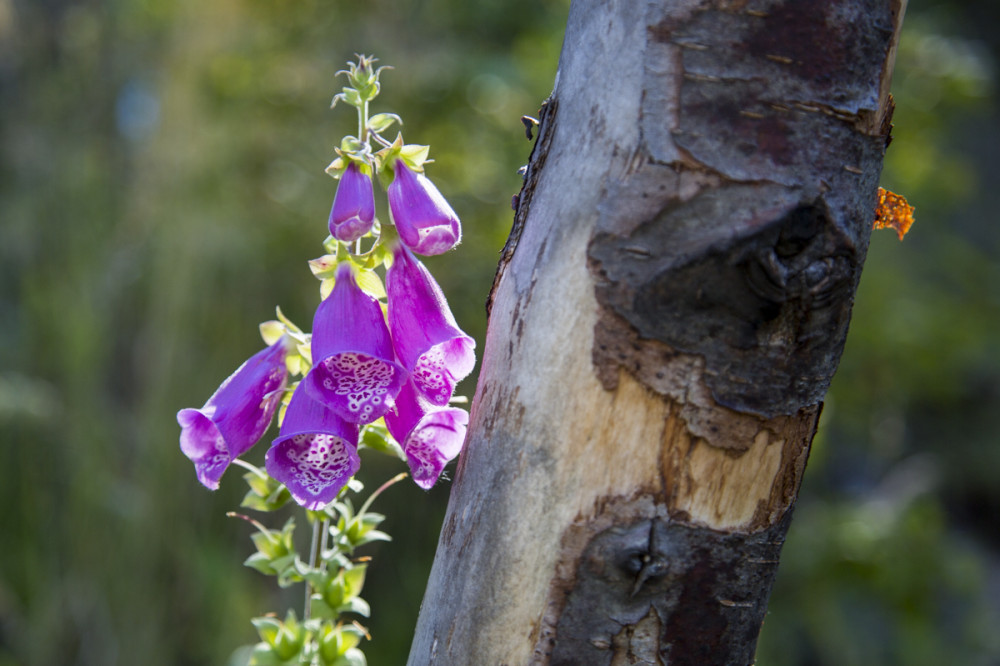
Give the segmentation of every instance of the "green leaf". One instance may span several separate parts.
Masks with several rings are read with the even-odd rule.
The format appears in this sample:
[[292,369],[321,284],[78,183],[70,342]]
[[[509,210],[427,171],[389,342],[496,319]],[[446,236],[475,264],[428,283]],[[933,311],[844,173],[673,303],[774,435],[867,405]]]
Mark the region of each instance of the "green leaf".
[[259,553],[270,559],[287,555],[287,551],[279,536],[269,530],[265,532],[259,531],[251,534],[251,539]]
[[270,484],[272,480],[267,474],[249,471],[242,476],[249,486],[251,491],[263,497],[269,495],[272,491]]
[[269,645],[273,646],[277,638],[278,633],[283,623],[274,616],[252,617],[251,622],[257,630],[261,639]]
[[278,657],[271,646],[265,643],[260,643],[255,645],[247,666],[282,666],[285,662]]
[[270,511],[272,510],[265,499],[252,490],[247,492],[240,504],[241,507],[264,512]]
[[333,278],[335,274],[337,265],[337,254],[330,253],[309,261],[308,264],[313,275],[320,279]]
[[418,172],[423,171],[423,165],[428,162],[429,146],[416,144],[408,144],[401,147],[400,152],[400,157],[411,167]]
[[395,457],[405,461],[406,457],[402,449],[388,431],[384,424],[384,420],[380,420],[366,426],[362,431],[359,445],[372,449],[381,453]]
[[283,313],[280,308],[281,307],[276,307],[276,314],[279,321],[284,324],[286,328],[289,333],[296,333],[301,334],[302,330],[287,318]]
[[285,621],[281,624],[273,645],[275,652],[280,659],[287,661],[298,655],[302,650],[306,635],[305,627],[297,621],[295,614],[290,610],[286,616]]
[[386,298],[386,291],[380,278],[374,271],[361,269],[357,271],[356,275],[357,283],[361,290],[376,299],[382,299]]
[[276,570],[280,572],[284,572],[290,568],[293,568],[296,560],[296,554],[292,553],[279,557],[271,559],[271,566]]
[[345,102],[356,107],[360,107],[362,103],[361,97],[358,91],[352,88],[343,88],[343,91],[339,97]]
[[304,364],[304,368],[301,372],[301,374],[305,375],[311,367],[312,363],[311,352],[311,340],[309,344],[302,343],[296,346],[302,364]]
[[363,146],[362,142],[358,138],[351,136],[344,136],[339,147],[344,153],[353,153],[361,151]]
[[291,495],[289,490],[283,485],[279,484],[277,488],[266,498],[267,511],[273,511],[279,509],[291,500]]
[[320,289],[321,299],[325,300],[330,294],[334,286],[334,278],[326,278],[321,282]]
[[320,654],[325,663],[334,663],[351,649],[356,647],[365,635],[361,629],[353,625],[347,625],[334,627],[328,625],[323,628],[318,637],[320,648]]
[[370,617],[370,606],[367,601],[366,601],[360,597],[353,597],[335,610],[339,613],[351,612],[366,617]]
[[333,620],[337,620],[339,614],[325,600],[320,594],[314,594],[310,599],[310,613],[312,617],[317,618]]
[[342,157],[338,156],[325,168],[325,172],[332,177],[336,179],[339,179],[349,164],[349,160],[346,160]]
[[354,567],[343,572],[343,576],[346,590],[346,596],[351,597],[358,596],[363,588],[366,573],[367,565],[363,564]]
[[259,328],[261,336],[266,345],[270,346],[276,343],[286,331],[285,326],[280,322],[275,319],[260,323]]
[[251,555],[244,561],[244,565],[254,569],[265,575],[276,575],[278,572],[271,566],[270,559],[262,553],[257,552]]
[[357,648],[352,648],[344,652],[346,653],[333,663],[333,666],[367,666],[367,661],[363,652]]
[[387,113],[379,113],[370,117],[368,123],[368,129],[376,133],[380,133],[389,128],[394,123],[403,124],[401,119],[397,114]]
[[359,547],[368,543],[379,541],[383,541],[388,542],[392,540],[391,536],[383,532],[377,530],[373,530],[363,535],[361,538],[354,542],[352,542],[355,547]]

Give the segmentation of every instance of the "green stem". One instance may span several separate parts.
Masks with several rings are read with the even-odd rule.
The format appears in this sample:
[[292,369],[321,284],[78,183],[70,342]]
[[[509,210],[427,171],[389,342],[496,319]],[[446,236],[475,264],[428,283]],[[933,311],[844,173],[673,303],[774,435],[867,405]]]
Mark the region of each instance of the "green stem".
[[394,484],[402,480],[408,476],[408,473],[403,472],[390,479],[382,485],[371,494],[357,514],[359,516],[364,514],[379,494]]
[[363,144],[367,144],[369,140],[368,135],[367,120],[368,122],[368,101],[364,100],[359,110],[359,127],[358,138]]
[[[322,529],[320,521],[314,521],[313,526],[312,541],[310,551],[310,557],[309,566],[311,570],[316,568],[319,552],[320,534]],[[311,596],[313,591],[311,583],[307,581],[305,588],[305,596],[303,616],[303,620],[308,620],[310,616]],[[323,524],[327,523],[324,519]]]
[[264,480],[269,476],[259,468],[239,458],[232,459],[232,463],[236,464],[254,473]]

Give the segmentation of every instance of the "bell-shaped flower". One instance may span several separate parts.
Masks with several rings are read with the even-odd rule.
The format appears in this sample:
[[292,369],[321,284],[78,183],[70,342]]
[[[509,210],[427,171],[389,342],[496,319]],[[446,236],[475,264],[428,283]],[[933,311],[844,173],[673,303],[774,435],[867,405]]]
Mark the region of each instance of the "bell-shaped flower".
[[318,307],[314,318],[311,349],[314,366],[303,380],[306,389],[314,399],[322,403],[343,419],[354,424],[365,424],[375,421],[391,408],[395,397],[409,374],[394,358],[392,344],[381,307],[375,299],[358,288],[350,262],[344,262],[337,268],[335,285],[331,293]]
[[461,240],[461,228],[459,218],[434,184],[422,174],[411,171],[401,159],[394,162],[394,179],[387,189],[391,216],[403,243],[416,253],[424,255],[436,255],[448,251]]
[[410,374],[416,390],[423,398],[438,406],[446,406],[453,395],[455,385],[472,371],[475,363],[475,341],[459,329],[441,290],[427,269],[405,247],[397,246],[394,251],[394,260],[386,275],[389,327],[397,357]]
[[438,408],[428,405],[418,397],[411,381],[400,392],[394,409],[386,414],[385,419],[389,431],[400,444],[406,456],[413,480],[423,489],[430,489],[438,479],[445,465],[459,454],[465,439],[469,413],[459,408]]
[[305,390],[295,390],[284,416],[279,435],[274,441],[265,458],[265,468],[272,477],[286,486],[296,502],[308,510],[319,510],[334,499],[360,467],[360,460],[357,452],[359,427],[342,419],[322,404],[312,399]]
[[177,420],[182,429],[180,437],[180,449],[194,463],[198,480],[209,489],[217,489],[221,477],[230,463],[251,448],[268,428],[287,380],[285,361],[289,343],[285,336],[273,345],[257,353],[237,369],[218,389],[201,409],[188,408],[178,411]]
[[375,208],[372,179],[361,171],[353,160],[341,176],[329,218],[329,230],[331,235],[338,240],[345,242],[352,242],[362,237],[371,230],[375,214]]

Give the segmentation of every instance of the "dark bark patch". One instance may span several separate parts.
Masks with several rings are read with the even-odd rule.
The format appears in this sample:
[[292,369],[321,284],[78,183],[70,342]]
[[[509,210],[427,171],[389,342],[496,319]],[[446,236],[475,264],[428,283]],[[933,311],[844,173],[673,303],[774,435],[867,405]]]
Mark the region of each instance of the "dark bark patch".
[[[669,207],[624,238],[614,234],[596,233],[589,248],[598,301],[629,324],[640,341],[657,341],[672,350],[704,359],[703,377],[717,404],[766,417],[789,414],[821,401],[838,362],[843,347],[861,263],[854,239],[844,234],[823,198],[796,202],[782,189],[734,185],[708,190],[691,201]],[[606,381],[619,365],[641,378],[657,367],[641,369],[646,354],[626,352],[624,357],[597,372]],[[658,254],[637,262],[628,247],[656,248]],[[596,345],[613,346],[606,336],[595,336]],[[599,347],[595,347],[595,360],[609,360]]]
[[[783,519],[766,530],[753,534],[723,533],[658,516],[604,529],[588,540],[572,578],[564,581],[566,595],[555,626],[550,665],[633,663],[710,666],[716,664],[752,664],[757,635],[766,611],[767,600],[791,513],[787,513]],[[623,656],[631,661],[616,661]]]

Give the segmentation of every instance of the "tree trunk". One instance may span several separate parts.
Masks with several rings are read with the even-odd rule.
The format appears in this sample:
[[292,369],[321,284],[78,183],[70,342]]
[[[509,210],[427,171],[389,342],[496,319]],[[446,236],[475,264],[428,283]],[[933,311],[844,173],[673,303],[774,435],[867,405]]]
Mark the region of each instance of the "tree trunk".
[[823,398],[839,360],[870,232],[891,113],[888,89],[902,0],[684,0],[652,2],[577,0],[572,5],[554,92],[545,105],[514,224],[491,296],[491,316],[466,450],[461,458],[410,657],[410,664],[750,664]]

